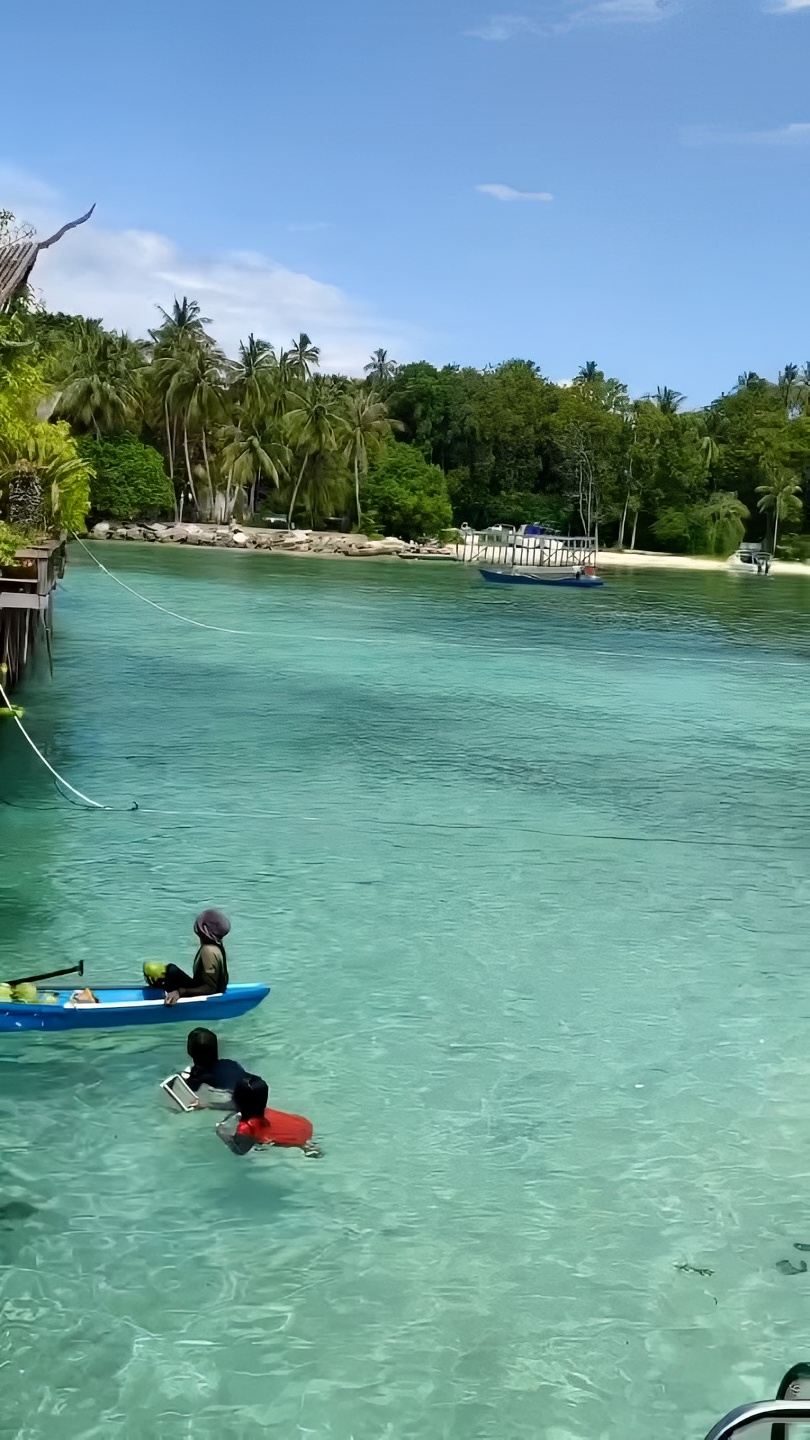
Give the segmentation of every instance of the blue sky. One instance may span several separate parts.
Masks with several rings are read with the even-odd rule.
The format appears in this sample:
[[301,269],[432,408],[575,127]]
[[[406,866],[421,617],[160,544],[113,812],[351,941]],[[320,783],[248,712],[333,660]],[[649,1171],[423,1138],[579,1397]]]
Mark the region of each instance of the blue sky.
[[406,0],[229,0],[80,0],[75,6],[40,0],[35,67],[21,60],[31,52],[31,10],[16,5],[4,20],[5,51],[22,59],[5,69],[0,97],[0,200],[42,227],[98,202],[94,219],[42,259],[37,278],[49,302],[143,332],[176,290],[196,294],[228,349],[250,329],[282,342],[304,327],[323,345],[327,363],[357,369],[372,346],[383,344],[397,357],[481,365],[514,355],[532,357],[556,380],[593,358],[640,393],[668,383],[699,404],[732,385],[743,368],[773,374],[787,359],[810,359],[805,248],[810,226],[810,0]]

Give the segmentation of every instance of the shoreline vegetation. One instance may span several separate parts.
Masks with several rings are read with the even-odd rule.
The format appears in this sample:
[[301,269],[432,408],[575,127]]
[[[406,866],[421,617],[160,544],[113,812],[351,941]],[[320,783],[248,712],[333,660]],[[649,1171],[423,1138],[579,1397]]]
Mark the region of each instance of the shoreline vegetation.
[[[702,569],[722,566],[743,540],[764,541],[777,561],[810,561],[810,535],[801,531],[810,492],[810,365],[786,364],[774,381],[745,370],[730,390],[701,408],[687,409],[686,396],[666,384],[634,398],[624,382],[587,360],[572,379],[554,383],[531,358],[510,358],[483,368],[419,361],[401,364],[378,348],[358,376],[323,372],[319,346],[304,332],[284,347],[250,333],[227,357],[193,296],[175,296],[169,310],[156,305],[155,326],[138,339],[82,315],[50,312],[22,280],[0,314],[0,568],[33,539],[108,521],[118,528],[141,522],[244,527],[262,549],[261,528],[281,516],[292,533],[341,531],[337,554],[384,554],[368,536],[399,536],[410,554],[427,554],[425,538],[468,526],[476,531],[538,523],[563,534],[594,536],[605,565],[663,566]],[[30,245],[32,229],[0,210],[0,254]],[[331,553],[331,542],[312,541],[319,553]]]
[[[198,524],[182,525],[142,522],[119,526],[109,522],[99,522],[87,538],[93,541],[155,543],[304,557],[335,559],[363,559],[380,558],[460,563],[459,546],[431,541],[422,543],[410,542],[391,536],[379,540],[359,534],[340,534],[310,530],[281,531],[259,527],[224,526]],[[634,550],[608,550],[598,552],[598,567],[608,569],[635,569],[730,573],[727,561],[719,558]],[[810,580],[810,564],[780,560],[772,562],[771,575],[796,576]]]

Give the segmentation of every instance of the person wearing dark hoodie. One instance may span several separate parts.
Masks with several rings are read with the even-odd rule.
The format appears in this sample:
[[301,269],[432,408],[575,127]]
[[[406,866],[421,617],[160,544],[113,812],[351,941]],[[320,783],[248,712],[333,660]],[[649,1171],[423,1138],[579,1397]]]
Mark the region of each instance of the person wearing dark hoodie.
[[166,991],[165,1004],[171,1005],[181,998],[205,996],[225,992],[229,981],[226,953],[223,942],[230,931],[230,922],[222,912],[214,908],[203,910],[194,923],[194,933],[200,943],[194,961],[193,974],[189,975],[173,964],[167,964],[162,984]]
[[237,1085],[248,1073],[237,1061],[219,1056],[217,1035],[207,1028],[197,1027],[190,1032],[187,1038],[187,1052],[192,1065],[181,1074],[188,1087],[197,1095],[199,1108],[234,1110],[233,1094]]

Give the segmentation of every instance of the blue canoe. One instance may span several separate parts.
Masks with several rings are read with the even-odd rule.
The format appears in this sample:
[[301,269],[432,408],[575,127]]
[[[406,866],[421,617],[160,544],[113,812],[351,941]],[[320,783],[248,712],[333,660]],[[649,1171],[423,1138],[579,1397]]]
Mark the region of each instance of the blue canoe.
[[541,575],[535,571],[492,569],[480,567],[480,574],[488,583],[501,584],[541,586],[562,588],[586,589],[603,587],[605,582],[596,575],[583,573],[579,575],[566,574],[555,576],[551,570],[548,575]]
[[263,984],[233,984],[224,993],[200,997],[182,998],[170,1006],[165,1005],[163,995],[148,987],[98,988],[93,991],[99,1003],[72,1001],[74,990],[57,990],[58,1002],[49,1004],[0,1001],[0,1032],[32,1031],[49,1032],[72,1030],[96,1030],[169,1023],[196,1024],[239,1017],[256,1007],[267,997],[270,987]]

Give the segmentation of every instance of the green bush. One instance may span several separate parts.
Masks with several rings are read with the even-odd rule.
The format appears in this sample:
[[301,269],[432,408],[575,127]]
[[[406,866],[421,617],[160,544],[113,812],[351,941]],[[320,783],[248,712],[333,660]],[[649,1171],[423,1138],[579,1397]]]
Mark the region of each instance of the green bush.
[[93,516],[121,520],[156,518],[174,514],[174,494],[171,482],[165,472],[162,459],[158,451],[131,434],[126,433],[117,436],[101,438],[85,437],[79,441],[80,450],[95,472],[91,485],[91,512]]
[[780,536],[778,542],[778,549],[780,558],[791,561],[804,562],[810,561],[810,535],[801,535],[789,534]]
[[663,549],[672,553],[691,554],[706,553],[710,548],[705,507],[691,506],[686,508],[670,507],[663,510],[651,530],[657,542]]
[[383,449],[371,467],[364,490],[365,508],[369,523],[373,523],[384,535],[395,535],[405,540],[416,540],[440,534],[452,525],[453,517],[445,477],[440,468],[428,463],[419,451],[408,445],[392,442]]

